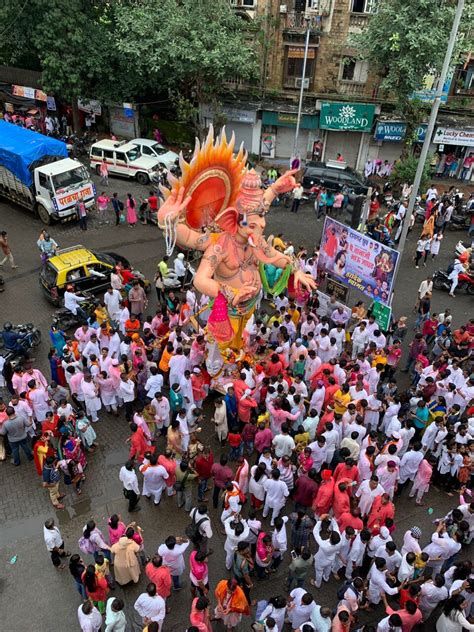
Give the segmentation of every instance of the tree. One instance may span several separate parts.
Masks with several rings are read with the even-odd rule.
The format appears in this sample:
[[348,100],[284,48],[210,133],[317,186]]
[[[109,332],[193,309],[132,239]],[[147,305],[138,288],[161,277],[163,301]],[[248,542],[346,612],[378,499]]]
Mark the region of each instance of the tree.
[[0,10],[0,24],[8,25],[3,36],[0,59],[4,63],[42,71],[42,86],[45,91],[71,101],[74,113],[78,98],[118,99],[133,93],[138,84],[134,75],[128,72],[128,63],[115,45],[112,5],[95,0],[50,0],[29,0],[28,7],[20,11],[15,3],[5,3]]
[[[396,113],[406,121],[407,127],[405,138],[405,154],[416,139],[416,131],[426,112],[426,107],[420,101],[411,98],[412,92],[422,89],[426,75],[440,73],[453,20],[456,3],[448,0],[380,0],[377,13],[370,17],[368,28],[351,39],[351,43],[357,49],[359,57],[368,61],[372,70],[381,76],[380,90],[387,96],[394,99],[396,104]],[[474,16],[474,0],[467,0],[453,62],[462,50],[469,50],[468,31]]]
[[156,87],[166,87],[179,107],[180,112],[187,112],[191,122],[199,129],[197,104],[207,103],[218,106],[227,79],[237,75],[246,80],[254,79],[258,73],[258,64],[252,45],[246,38],[246,24],[234,13],[228,0],[144,0],[139,3],[123,3],[116,6],[116,38],[118,50],[129,60],[130,67],[143,83]]

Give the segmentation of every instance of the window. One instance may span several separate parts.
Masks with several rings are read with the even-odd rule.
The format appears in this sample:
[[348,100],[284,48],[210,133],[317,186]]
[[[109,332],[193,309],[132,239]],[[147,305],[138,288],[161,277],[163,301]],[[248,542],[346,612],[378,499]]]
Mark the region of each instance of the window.
[[241,0],[241,3],[243,7],[252,8],[256,5],[256,0]]
[[356,13],[370,14],[377,13],[379,0],[351,0],[351,12]]
[[114,151],[112,150],[104,150],[104,158],[108,159],[109,160],[113,160],[114,158]]
[[91,152],[92,156],[97,157],[102,157],[102,149],[95,147],[93,147]]
[[[296,79],[300,79],[302,76],[304,60],[304,47],[300,46],[288,46],[286,50],[285,77],[285,84],[294,87]],[[314,74],[314,68],[316,53],[316,49],[310,48],[308,52],[305,74],[305,78],[309,79],[310,85]]]
[[142,144],[141,149],[142,154],[150,156],[153,155],[152,149],[149,147],[145,145],[143,145]]
[[350,81],[358,83],[366,83],[368,72],[368,62],[357,60],[352,57],[344,57],[341,62],[339,78],[344,81]]

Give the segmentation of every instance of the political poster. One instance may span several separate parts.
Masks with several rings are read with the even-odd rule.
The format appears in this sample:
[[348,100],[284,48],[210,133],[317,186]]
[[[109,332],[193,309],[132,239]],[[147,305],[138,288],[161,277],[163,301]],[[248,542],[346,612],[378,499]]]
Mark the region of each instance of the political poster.
[[389,304],[390,296],[393,288],[394,274],[399,254],[398,252],[327,216],[324,226],[318,263],[318,273],[329,274],[344,283],[359,290],[368,296],[386,305]]

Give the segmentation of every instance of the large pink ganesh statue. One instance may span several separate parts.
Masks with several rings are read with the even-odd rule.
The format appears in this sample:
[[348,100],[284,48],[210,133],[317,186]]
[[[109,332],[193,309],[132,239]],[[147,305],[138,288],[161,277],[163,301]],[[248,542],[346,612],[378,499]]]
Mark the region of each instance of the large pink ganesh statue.
[[271,264],[279,268],[292,267],[295,285],[299,284],[306,289],[315,289],[313,278],[296,268],[291,258],[271,247],[264,237],[265,218],[272,202],[277,195],[293,190],[296,185],[293,171],[288,171],[264,192],[257,172],[246,168],[246,154],[242,147],[234,157],[234,135],[228,143],[224,129],[216,142],[211,128],[205,143],[201,146],[197,140],[193,157],[189,164],[180,158],[182,174],[180,180],[173,180],[172,189],[158,213],[159,227],[164,230],[168,249],[172,249],[175,242],[182,247],[199,250],[204,252],[193,282],[197,290],[213,299],[213,308],[208,324],[209,329],[222,348],[228,346],[239,351],[243,344],[242,333],[253,312],[261,289],[260,264]]

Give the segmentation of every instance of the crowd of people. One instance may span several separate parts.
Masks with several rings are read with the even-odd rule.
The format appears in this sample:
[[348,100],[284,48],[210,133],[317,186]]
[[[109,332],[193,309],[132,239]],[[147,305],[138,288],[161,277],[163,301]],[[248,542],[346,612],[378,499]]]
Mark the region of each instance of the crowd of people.
[[[449,309],[435,316],[425,304],[431,289],[429,277],[420,287],[417,308],[423,305],[404,368],[400,368],[403,341],[410,337],[404,317],[397,319],[385,333],[360,302],[349,315],[332,296],[327,305],[320,305],[316,293],[296,302],[283,293],[271,302],[264,299],[245,330],[243,351],[230,355],[219,374],[213,373],[205,327],[207,298],[197,296],[191,287],[185,292],[164,291],[167,262],[161,260],[156,280],[159,308],[148,316],[146,295],[123,297],[118,288],[120,269],[100,304],[102,317],[89,318],[72,334],[51,328],[50,380],[28,359],[17,365],[6,385],[10,395],[0,402],[0,457],[21,466],[23,457],[32,461],[54,508],[63,510],[65,493],[80,496],[86,483],[87,462],[93,458],[103,412],[124,417],[129,426],[128,460],[118,471],[129,514],[141,511],[144,497],[156,506],[172,502],[190,517],[184,534],[167,536],[154,554],[147,556],[142,531],[137,523],[114,514],[107,519],[107,536],[93,520],[87,522],[71,556],[53,519],[44,524],[44,539],[55,569],[69,571],[83,601],[78,608],[79,625],[84,632],[101,630],[120,632],[128,627],[123,598],[110,596],[110,590],[145,580],[144,590],[132,606],[146,631],[166,630],[166,617],[188,567],[192,603],[187,632],[218,630],[217,619],[230,631],[253,621],[253,630],[280,632],[287,624],[294,630],[408,632],[427,622],[439,632],[474,630],[473,605],[474,573],[465,552],[474,534],[474,504],[470,498],[474,449],[474,375],[472,371],[474,320],[454,329]],[[431,485],[444,495],[449,510],[433,523],[433,533],[424,533],[415,525],[394,539],[400,499],[421,506]],[[219,534],[224,538],[225,568],[212,568],[222,579],[211,587],[208,576]],[[301,250],[297,255],[301,268],[316,276],[318,253]],[[314,589],[335,579],[333,602],[322,603]],[[284,576],[284,591],[270,581],[276,572]],[[293,249],[278,235],[273,246]]]

